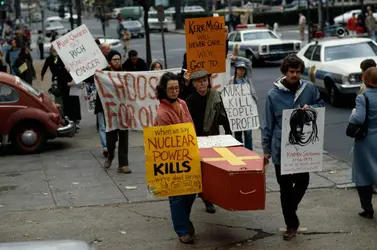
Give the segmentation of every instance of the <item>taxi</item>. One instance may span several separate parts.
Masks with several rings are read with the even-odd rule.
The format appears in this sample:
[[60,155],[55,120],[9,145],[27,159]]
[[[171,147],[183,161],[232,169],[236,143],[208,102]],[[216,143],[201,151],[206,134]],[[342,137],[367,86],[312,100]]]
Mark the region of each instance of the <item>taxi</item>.
[[313,41],[302,48],[297,55],[305,62],[305,70],[301,78],[311,81],[318,87],[320,91],[328,94],[330,102],[333,106],[339,106],[345,95],[356,95],[362,83],[360,64],[364,59],[372,59],[377,61],[377,44],[372,40],[368,38],[354,37],[346,38],[331,38]]
[[263,28],[248,29],[250,28],[235,31],[230,33],[228,37],[229,43],[229,51],[235,55],[245,57],[251,60],[253,63],[265,61],[275,61],[283,59],[290,54],[296,54],[301,48],[301,41],[297,40],[285,40],[281,39],[279,35],[269,29]]

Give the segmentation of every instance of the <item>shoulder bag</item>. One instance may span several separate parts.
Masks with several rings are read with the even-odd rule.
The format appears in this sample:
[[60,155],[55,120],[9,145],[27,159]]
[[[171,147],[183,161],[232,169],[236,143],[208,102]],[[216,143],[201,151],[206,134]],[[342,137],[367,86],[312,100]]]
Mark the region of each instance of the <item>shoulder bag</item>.
[[365,114],[365,119],[363,124],[359,125],[349,123],[347,128],[346,131],[346,135],[349,137],[357,139],[361,139],[365,137],[367,134],[368,130],[368,126],[367,124],[368,120],[369,104],[369,100],[365,93],[363,95],[365,99],[366,106],[365,107],[366,111]]

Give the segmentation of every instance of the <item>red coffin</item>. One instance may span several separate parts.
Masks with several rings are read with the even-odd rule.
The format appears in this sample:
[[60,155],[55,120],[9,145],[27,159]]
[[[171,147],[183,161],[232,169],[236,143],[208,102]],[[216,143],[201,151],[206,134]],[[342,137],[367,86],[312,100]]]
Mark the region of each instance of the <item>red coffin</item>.
[[235,211],[248,210],[265,210],[265,171],[263,157],[254,152],[247,149],[241,146],[236,147],[218,148],[210,148],[200,149],[202,173],[203,191],[202,198],[210,202],[227,210]]

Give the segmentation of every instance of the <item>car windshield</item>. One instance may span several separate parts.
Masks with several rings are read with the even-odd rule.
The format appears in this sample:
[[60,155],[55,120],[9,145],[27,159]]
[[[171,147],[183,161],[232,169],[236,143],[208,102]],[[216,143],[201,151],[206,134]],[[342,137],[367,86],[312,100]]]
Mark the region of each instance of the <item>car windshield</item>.
[[41,92],[30,85],[18,77],[16,77],[16,81],[25,89],[30,93],[37,97],[40,97],[41,96]]
[[332,61],[348,59],[364,57],[372,57],[377,55],[377,46],[372,42],[361,42],[363,43],[344,44],[346,45],[331,46],[325,47],[324,56],[325,61]]
[[128,22],[124,22],[123,25],[125,27],[136,27],[140,26],[140,23],[137,21],[126,21]]
[[273,32],[267,31],[265,32],[254,32],[244,33],[243,36],[243,40],[246,41],[256,40],[267,39],[277,39],[279,38],[272,33]]

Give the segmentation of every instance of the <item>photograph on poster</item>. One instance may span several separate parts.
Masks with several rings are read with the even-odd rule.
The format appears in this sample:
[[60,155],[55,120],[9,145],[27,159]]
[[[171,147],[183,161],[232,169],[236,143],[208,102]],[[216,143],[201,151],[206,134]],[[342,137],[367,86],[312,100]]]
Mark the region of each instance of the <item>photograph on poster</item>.
[[321,171],[323,166],[323,152],[324,132],[325,112],[325,108],[310,108],[306,109],[297,109],[283,110],[282,128],[281,147],[281,173],[284,175],[289,174]]

